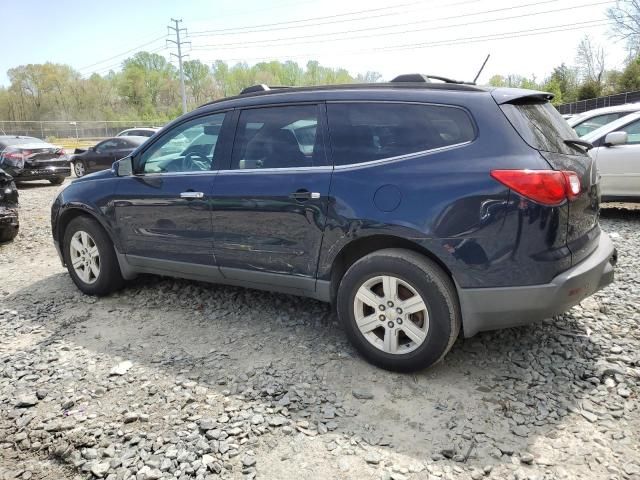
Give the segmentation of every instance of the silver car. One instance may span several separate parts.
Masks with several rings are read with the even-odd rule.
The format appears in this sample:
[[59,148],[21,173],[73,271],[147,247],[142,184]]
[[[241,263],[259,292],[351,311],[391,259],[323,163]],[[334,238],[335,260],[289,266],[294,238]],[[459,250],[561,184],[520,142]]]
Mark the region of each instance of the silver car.
[[593,144],[594,148],[590,152],[596,162],[601,178],[601,193],[603,201],[627,201],[640,202],[640,111],[625,116],[593,131],[580,138]]

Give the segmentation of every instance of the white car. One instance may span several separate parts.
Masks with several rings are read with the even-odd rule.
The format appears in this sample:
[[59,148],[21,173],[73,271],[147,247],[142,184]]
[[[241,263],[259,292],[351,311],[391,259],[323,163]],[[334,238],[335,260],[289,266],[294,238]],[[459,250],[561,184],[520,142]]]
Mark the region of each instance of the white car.
[[635,112],[640,111],[640,102],[608,107],[600,108],[591,110],[578,115],[573,116],[567,120],[568,124],[574,129],[579,137],[581,137],[605,125],[629,114]]
[[124,130],[120,132],[116,135],[117,137],[124,136],[139,136],[150,137],[154,135],[158,131],[162,128],[158,127],[138,127],[136,128],[132,128]]
[[640,202],[640,111],[628,115],[595,130],[580,139],[591,143],[595,147],[589,152],[595,160],[601,178],[600,184],[602,201],[627,201]]

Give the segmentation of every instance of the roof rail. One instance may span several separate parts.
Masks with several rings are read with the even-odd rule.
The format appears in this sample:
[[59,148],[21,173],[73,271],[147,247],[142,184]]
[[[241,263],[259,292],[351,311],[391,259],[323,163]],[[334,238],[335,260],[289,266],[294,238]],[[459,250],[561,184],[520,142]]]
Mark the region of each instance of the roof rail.
[[445,77],[432,75],[416,74],[404,74],[398,76],[391,80],[391,83],[431,83],[431,80],[437,80],[441,81],[445,83],[456,84],[464,84],[475,85],[475,83],[456,80]]
[[276,89],[280,89],[293,88],[288,86],[269,86],[265,84],[257,84],[244,88],[240,93],[240,95],[251,93],[260,92],[264,92]]

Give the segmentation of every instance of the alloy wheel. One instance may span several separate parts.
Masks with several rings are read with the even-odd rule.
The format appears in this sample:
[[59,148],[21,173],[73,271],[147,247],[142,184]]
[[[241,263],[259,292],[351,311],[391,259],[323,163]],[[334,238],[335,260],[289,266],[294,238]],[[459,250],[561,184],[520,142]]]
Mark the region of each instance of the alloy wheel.
[[74,172],[76,176],[77,177],[81,177],[85,175],[85,168],[83,162],[79,161],[75,161],[77,162],[74,162]]
[[69,249],[71,263],[74,270],[80,279],[87,284],[91,284],[96,281],[100,273],[100,257],[98,248],[93,238],[86,231],[77,231],[71,238]]
[[391,275],[380,275],[369,279],[360,286],[355,295],[353,308],[355,320],[358,328],[367,341],[380,350],[390,354],[405,354],[415,350],[425,342],[429,328],[429,315],[427,305],[415,288],[406,281]]

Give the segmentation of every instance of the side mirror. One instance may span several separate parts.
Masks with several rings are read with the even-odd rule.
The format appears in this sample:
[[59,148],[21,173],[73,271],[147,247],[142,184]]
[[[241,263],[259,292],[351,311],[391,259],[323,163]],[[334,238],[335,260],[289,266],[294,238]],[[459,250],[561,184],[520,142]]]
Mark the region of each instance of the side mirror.
[[628,134],[623,131],[618,131],[616,132],[612,132],[606,135],[604,142],[604,146],[609,147],[617,145],[625,145],[628,141]]
[[117,161],[113,164],[112,168],[118,177],[130,176],[133,175],[133,163],[131,157],[126,157]]

